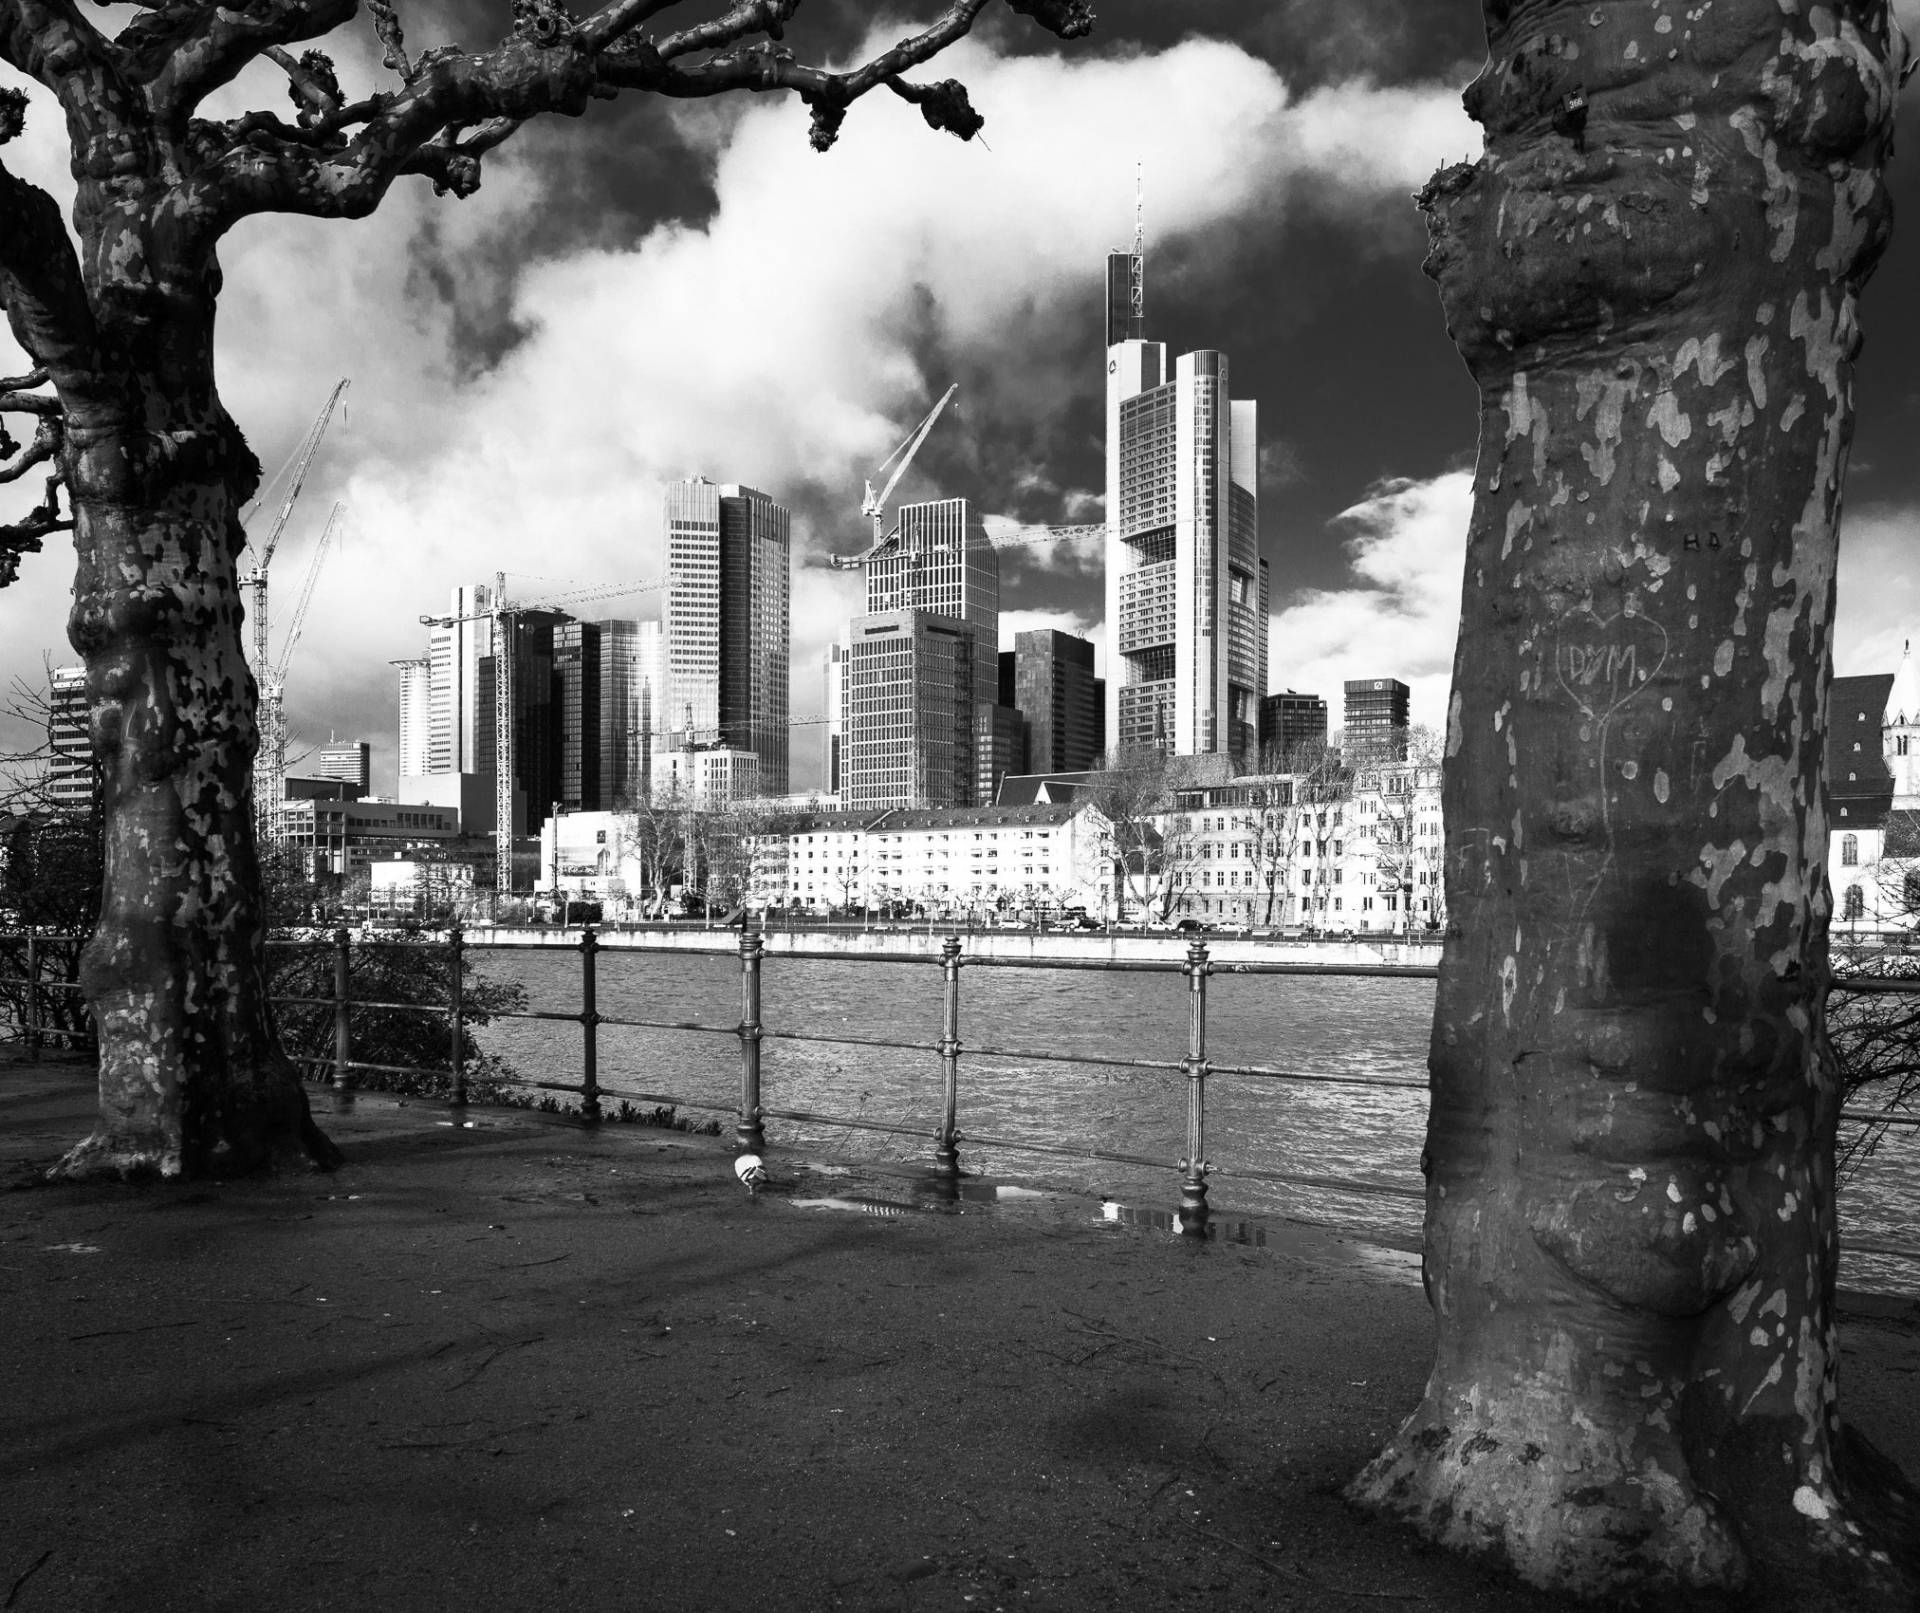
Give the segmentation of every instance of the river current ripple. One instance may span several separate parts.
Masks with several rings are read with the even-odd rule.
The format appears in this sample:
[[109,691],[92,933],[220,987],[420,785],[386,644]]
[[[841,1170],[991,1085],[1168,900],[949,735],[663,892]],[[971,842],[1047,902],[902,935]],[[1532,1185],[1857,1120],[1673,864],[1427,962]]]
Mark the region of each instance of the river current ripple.
[[[1181,974],[969,967],[961,974],[959,1122],[963,1170],[1156,1210],[1178,1204],[1174,1171],[980,1146],[968,1135],[1178,1161],[1184,1153],[1185,1079],[1173,1066],[1186,1052],[1189,986]],[[916,1129],[928,1139],[777,1120],[767,1121],[768,1144],[886,1164],[929,1163],[944,1090],[938,1056],[945,983],[935,963],[789,959],[769,955],[762,968],[762,1103],[767,1109],[815,1112]],[[1207,1083],[1206,1152],[1214,1170],[1208,1199],[1217,1219],[1281,1217],[1318,1222],[1405,1248],[1419,1245],[1421,1200],[1238,1176],[1239,1169],[1337,1178],[1419,1193],[1426,1092],[1213,1074]],[[1208,981],[1208,1058],[1214,1063],[1423,1082],[1435,984],[1429,979],[1238,975],[1223,970]],[[602,951],[598,1011],[613,1018],[700,1022],[728,1035],[600,1027],[601,1084],[730,1108],[738,1103],[740,970],[737,955]],[[1854,1244],[1920,1250],[1920,1137],[1897,1133],[1842,1186],[1843,1285],[1891,1293],[1920,1293],[1920,1261],[1860,1252]],[[481,1043],[530,1079],[578,1080],[580,1031],[575,1025],[505,1020],[483,1030]],[[485,976],[522,981],[535,1011],[579,1010],[577,954],[476,952]],[[1143,1065],[1084,1066],[982,1053],[984,1047],[1146,1061]],[[911,1042],[909,1050],[780,1040],[781,1032]]]

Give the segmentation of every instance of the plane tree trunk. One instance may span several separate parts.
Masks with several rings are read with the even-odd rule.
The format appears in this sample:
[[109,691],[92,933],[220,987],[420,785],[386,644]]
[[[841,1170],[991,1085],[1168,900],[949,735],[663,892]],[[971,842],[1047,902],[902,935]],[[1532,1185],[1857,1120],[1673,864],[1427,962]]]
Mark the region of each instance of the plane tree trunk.
[[1489,63],[1466,97],[1488,140],[1481,162],[1440,172],[1423,195],[1448,327],[1482,389],[1481,435],[1446,752],[1447,935],[1432,1039],[1425,1275],[1439,1336],[1425,1399],[1353,1487],[1353,1497],[1452,1547],[1501,1556],[1532,1582],[1580,1595],[1739,1585],[1769,1600],[1912,1608],[1920,1498],[1838,1420],[1834,1323],[1836,1082],[1822,1027],[1828,978],[1824,737],[1841,483],[1851,431],[1856,298],[1889,230],[1882,175],[1903,48],[1881,0],[1722,0],[1700,7],[1642,0],[1488,0]]
[[338,1155],[313,1123],[297,1069],[280,1049],[266,995],[265,930],[253,816],[254,682],[242,652],[242,608],[234,571],[244,539],[237,510],[257,482],[257,465],[214,391],[214,304],[219,278],[206,222],[154,184],[86,181],[75,216],[83,250],[78,267],[90,318],[28,333],[62,390],[64,433],[61,461],[72,512],[77,571],[68,637],[86,663],[91,735],[102,787],[104,885],[99,922],[84,955],[80,980],[100,1032],[100,1115],[95,1131],[56,1166],[57,1176],[220,1173],[292,1158],[329,1166]]

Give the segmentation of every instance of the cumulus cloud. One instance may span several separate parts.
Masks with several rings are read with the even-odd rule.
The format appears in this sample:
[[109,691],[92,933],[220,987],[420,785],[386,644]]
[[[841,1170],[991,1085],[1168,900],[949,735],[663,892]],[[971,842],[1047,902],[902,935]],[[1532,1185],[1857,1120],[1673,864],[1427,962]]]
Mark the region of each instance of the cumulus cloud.
[[[928,355],[944,355],[971,378],[951,419],[942,481],[916,471],[901,496],[970,495],[981,509],[1029,508],[1060,487],[1050,520],[1098,519],[1086,493],[1060,484],[1046,461],[1049,440],[1097,430],[1102,258],[1131,232],[1135,158],[1145,164],[1153,240],[1207,239],[1207,274],[1230,278],[1237,268],[1234,220],[1294,206],[1363,208],[1404,194],[1476,141],[1451,85],[1391,90],[1356,81],[1295,96],[1275,68],[1233,45],[1194,37],[1158,53],[1004,57],[971,40],[943,61],[989,116],[986,147],[936,136],[892,96],[861,104],[828,157],[808,149],[803,108],[769,100],[687,110],[678,126],[710,174],[717,207],[704,222],[660,224],[633,244],[543,250],[542,220],[579,162],[619,160],[591,140],[545,135],[492,161],[480,196],[457,206],[405,181],[375,218],[352,226],[280,217],[248,221],[226,243],[220,374],[224,395],[270,466],[298,440],[337,376],[354,383],[288,539],[275,598],[286,601],[333,497],[351,506],[354,537],[320,582],[289,687],[290,714],[302,730],[365,733],[388,749],[396,719],[389,659],[420,652],[418,613],[443,609],[451,586],[505,569],[522,597],[659,573],[662,485],[693,472],[761,487],[796,508],[795,711],[806,710],[819,658],[857,603],[857,579],[819,570],[819,557],[861,544],[861,483],[951,377]],[[478,318],[520,338],[477,364],[462,332]],[[33,602],[52,605],[71,573],[52,559],[29,567]],[[41,643],[10,634],[0,655],[38,665]],[[614,599],[597,610],[650,615],[651,601]],[[1085,573],[1085,557],[1060,545],[1057,570]],[[1017,450],[997,457],[981,445],[994,433]],[[970,467],[1005,485],[966,484]]]
[[1437,726],[1444,716],[1459,618],[1463,560],[1472,501],[1472,473],[1458,470],[1425,480],[1399,479],[1381,484],[1334,520],[1348,558],[1351,582],[1339,588],[1302,591],[1272,615],[1269,644],[1270,687],[1319,694],[1328,701],[1331,724],[1340,725],[1345,680],[1392,677],[1410,685],[1413,722]]
[[1844,676],[1891,672],[1898,667],[1906,642],[1920,637],[1920,508],[1879,505],[1848,511],[1843,520],[1837,567],[1837,595],[1834,646],[1835,673]]
[[[1458,624],[1464,551],[1472,500],[1472,476],[1461,470],[1426,480],[1400,479],[1385,483],[1335,519],[1349,559],[1351,581],[1338,588],[1304,591],[1273,615],[1270,642],[1271,687],[1323,694],[1337,727],[1345,680],[1391,676],[1411,685],[1414,722],[1443,725]],[[1898,665],[1905,642],[1920,635],[1920,574],[1913,561],[1920,548],[1920,508],[1877,506],[1847,514],[1840,542],[1834,659],[1838,675],[1890,672]]]

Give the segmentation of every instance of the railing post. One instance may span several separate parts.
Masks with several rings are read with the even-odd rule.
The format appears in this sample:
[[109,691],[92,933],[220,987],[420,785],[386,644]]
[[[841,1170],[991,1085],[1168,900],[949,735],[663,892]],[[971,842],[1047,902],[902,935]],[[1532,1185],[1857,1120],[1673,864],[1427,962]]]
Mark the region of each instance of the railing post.
[[945,1011],[943,1035],[938,1048],[944,1067],[944,1101],[942,1122],[936,1137],[936,1161],[939,1169],[951,1175],[959,1174],[957,1114],[958,1067],[961,1044],[959,1037],[959,995],[962,946],[957,936],[949,936],[942,946],[942,966],[945,977]]
[[583,1030],[582,1059],[583,1087],[582,1119],[587,1124],[596,1124],[603,1118],[597,1076],[597,1026],[600,1020],[596,1005],[596,966],[598,943],[594,927],[590,924],[584,927],[579,944],[581,961],[582,1008],[579,1016]]
[[750,922],[744,919],[740,947],[742,979],[741,1020],[738,1032],[741,1041],[742,1085],[736,1140],[740,1152],[760,1153],[765,1145],[761,1106],[760,1077],[761,1008],[760,975],[763,942],[761,934]]
[[1192,942],[1184,968],[1190,983],[1189,1055],[1182,1061],[1187,1078],[1187,1156],[1179,1163],[1183,1174],[1179,1213],[1182,1232],[1193,1235],[1204,1235],[1208,1215],[1206,1174],[1209,1168],[1205,1158],[1205,1082],[1208,1066],[1205,1049],[1206,1025],[1206,983],[1210,970],[1205,942]]
[[351,1097],[350,966],[350,935],[344,927],[333,932],[334,1063],[332,1085],[336,1099],[345,1100]]
[[456,920],[450,927],[449,941],[450,971],[449,999],[451,1048],[450,1062],[452,1081],[451,1103],[457,1108],[465,1108],[468,1098],[464,1046],[464,939],[461,925]]
[[26,933],[26,986],[24,1010],[25,1016],[25,1040],[28,1052],[36,1052],[41,1044],[38,992],[39,961],[36,929],[30,925]]

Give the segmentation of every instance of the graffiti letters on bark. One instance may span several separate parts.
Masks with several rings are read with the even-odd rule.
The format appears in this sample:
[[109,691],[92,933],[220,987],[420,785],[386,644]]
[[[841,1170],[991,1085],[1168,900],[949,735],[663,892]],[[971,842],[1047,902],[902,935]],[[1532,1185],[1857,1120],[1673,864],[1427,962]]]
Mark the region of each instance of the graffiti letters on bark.
[[[1612,758],[1609,754],[1610,731],[1617,713],[1643,693],[1665,664],[1669,649],[1667,632],[1632,598],[1616,613],[1603,617],[1586,605],[1561,620],[1555,646],[1555,677],[1583,716],[1578,738],[1594,748],[1598,779],[1598,802],[1602,855],[1581,907],[1589,906],[1613,862],[1615,851],[1611,801],[1615,774],[1630,783],[1640,777],[1641,757]],[[1664,804],[1667,786],[1665,772],[1657,772],[1651,786]]]

